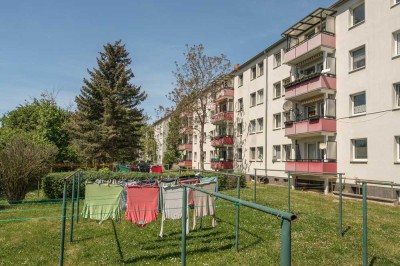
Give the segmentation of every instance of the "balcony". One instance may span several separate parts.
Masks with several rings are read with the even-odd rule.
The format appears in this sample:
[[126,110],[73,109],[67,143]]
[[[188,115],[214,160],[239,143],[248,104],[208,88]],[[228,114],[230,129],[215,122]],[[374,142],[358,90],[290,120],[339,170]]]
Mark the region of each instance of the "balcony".
[[290,172],[310,173],[317,174],[323,174],[336,173],[337,171],[337,162],[335,161],[312,160],[296,160],[294,161],[287,161],[285,164],[285,171]]
[[212,124],[220,124],[226,122],[233,122],[234,117],[234,113],[232,112],[220,112],[212,116],[211,121]]
[[320,94],[325,90],[328,89],[332,90],[336,90],[336,77],[332,75],[324,75],[319,73],[315,73],[302,78],[284,85],[285,89],[285,100],[300,101],[312,97],[316,96]]
[[193,128],[191,127],[184,127],[179,129],[179,134],[183,134],[187,133],[188,134],[192,134],[193,132]]
[[178,163],[179,168],[180,167],[184,167],[191,168],[192,166],[192,160],[185,160]]
[[233,145],[234,141],[233,137],[231,136],[216,136],[218,137],[214,137],[214,138],[211,142],[211,146],[215,147],[219,147],[229,145]]
[[215,101],[216,103],[225,101],[225,100],[229,99],[233,99],[234,95],[234,91],[235,90],[226,88],[224,89],[223,89],[217,93]]
[[211,161],[211,168],[215,170],[224,170],[233,169],[233,161],[223,161],[215,162]]
[[325,32],[320,32],[315,35],[292,47],[287,50],[284,55],[284,63],[293,66],[310,57],[325,51],[331,54],[335,50],[336,44],[336,38],[333,33]]
[[311,117],[307,120],[296,122],[285,122],[285,136],[290,138],[294,138],[309,137],[318,136],[325,132],[336,132],[336,119],[328,118],[322,118],[318,116],[314,116],[316,117]]
[[192,144],[190,143],[186,144],[181,144],[178,146],[178,150],[192,150]]

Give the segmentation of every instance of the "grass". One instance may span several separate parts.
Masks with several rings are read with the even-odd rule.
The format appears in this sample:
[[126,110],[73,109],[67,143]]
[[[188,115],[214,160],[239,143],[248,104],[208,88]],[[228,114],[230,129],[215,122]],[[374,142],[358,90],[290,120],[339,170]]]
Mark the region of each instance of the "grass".
[[[165,238],[159,238],[160,216],[157,221],[140,228],[124,220],[119,223],[115,222],[116,236],[113,230],[113,223],[109,221],[99,224],[91,220],[80,219],[79,225],[74,224],[74,242],[69,243],[69,220],[67,220],[65,255],[65,265],[180,265],[181,229],[181,221],[166,221],[164,228]],[[298,216],[298,220],[292,224],[292,265],[362,265],[362,207],[360,201],[344,200],[344,228],[348,228],[343,238],[338,237],[338,205],[336,197],[309,192],[292,191],[292,211]],[[219,198],[217,210],[218,226],[212,229],[210,217],[204,219],[202,229],[190,232],[187,239],[187,265],[278,265],[280,257],[280,223],[278,218],[241,206],[240,221],[240,251],[236,254],[234,245],[235,237],[235,206]],[[60,218],[50,218],[24,221],[0,222],[0,265],[58,265],[60,238]],[[369,202],[368,211],[369,244],[368,248],[370,265],[400,265],[400,208]],[[0,211],[0,220],[34,217],[56,217],[61,215],[61,204],[23,204],[19,206],[5,206],[2,201],[3,207]],[[257,203],[282,210],[286,209],[287,193],[286,188],[264,185],[258,185]],[[252,201],[252,188],[242,189],[241,198]],[[222,193],[235,196],[236,190],[229,190]],[[34,191],[26,199],[36,199],[37,195]]]

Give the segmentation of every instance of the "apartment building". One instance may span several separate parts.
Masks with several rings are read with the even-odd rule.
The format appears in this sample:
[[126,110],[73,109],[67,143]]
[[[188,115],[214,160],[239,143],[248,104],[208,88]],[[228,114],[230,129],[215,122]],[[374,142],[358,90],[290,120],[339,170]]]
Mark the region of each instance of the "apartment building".
[[[318,8],[283,32],[282,38],[244,63],[235,67],[233,74],[233,89],[221,90],[219,97],[213,96],[215,107],[206,130],[211,141],[206,154],[211,160],[210,169],[222,170],[232,169],[251,176],[255,174],[270,183],[284,184],[287,180],[287,172],[291,173],[293,188],[320,190],[327,193],[337,189],[337,173],[343,173],[345,180],[345,191],[349,193],[360,192],[356,180],[369,180],[400,183],[400,0],[341,0],[326,8]],[[371,185],[368,192],[371,196],[394,199],[400,198],[399,190],[383,185]],[[225,163],[226,168],[220,166],[222,162],[231,162]]]
[[157,144],[156,154],[156,158],[157,158],[156,162],[159,166],[163,164],[163,157],[167,147],[166,146],[166,140],[168,133],[170,117],[170,114],[159,119],[153,123],[154,137]]

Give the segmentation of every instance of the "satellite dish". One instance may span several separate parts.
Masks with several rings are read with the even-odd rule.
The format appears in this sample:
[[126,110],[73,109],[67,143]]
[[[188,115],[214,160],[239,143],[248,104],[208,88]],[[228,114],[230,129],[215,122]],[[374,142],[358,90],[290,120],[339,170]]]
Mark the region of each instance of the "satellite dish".
[[283,110],[285,111],[289,111],[293,109],[293,102],[289,101],[286,101],[283,105]]
[[321,150],[325,150],[327,146],[326,143],[319,143],[319,149]]

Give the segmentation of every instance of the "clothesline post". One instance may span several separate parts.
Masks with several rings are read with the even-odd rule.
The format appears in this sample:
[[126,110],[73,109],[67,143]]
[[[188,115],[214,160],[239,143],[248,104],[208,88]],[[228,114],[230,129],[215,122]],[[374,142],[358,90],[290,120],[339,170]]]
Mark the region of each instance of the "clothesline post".
[[[236,207],[236,230],[235,247],[237,253],[239,250],[239,226],[240,204],[237,204]],[[240,176],[237,176],[237,198],[240,199]]]
[[187,211],[187,189],[184,185],[183,189],[182,202],[182,236],[181,255],[181,264],[182,266],[186,266],[186,231]]
[[78,172],[77,177],[77,208],[76,223],[78,224],[79,219],[79,215],[80,201],[80,190],[81,178],[81,174],[82,173]]
[[256,203],[256,189],[257,175],[256,176],[257,169],[254,169],[254,192],[253,190],[254,203]]
[[75,204],[74,200],[75,192],[75,185],[76,175],[75,173],[72,177],[72,186],[71,203],[71,213],[70,230],[69,241],[72,242],[73,240],[73,229],[74,215],[75,213],[74,208]]
[[63,196],[62,215],[61,233],[60,252],[59,265],[62,266],[63,264],[64,253],[65,233],[65,229],[66,211],[66,189],[67,187],[66,182],[67,182],[65,178],[64,181]]
[[290,178],[291,180],[291,175],[289,171],[288,174],[288,212],[291,212],[291,197],[290,199],[291,195],[291,183]]

